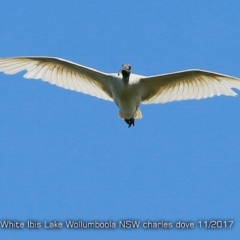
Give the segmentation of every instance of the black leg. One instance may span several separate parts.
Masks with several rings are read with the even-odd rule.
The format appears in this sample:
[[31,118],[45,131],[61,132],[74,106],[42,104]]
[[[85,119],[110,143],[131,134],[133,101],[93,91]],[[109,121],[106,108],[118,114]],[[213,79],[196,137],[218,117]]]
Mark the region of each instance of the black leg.
[[127,124],[128,124],[128,128],[129,128],[133,125],[134,127],[135,119],[133,117],[130,119],[124,119]]

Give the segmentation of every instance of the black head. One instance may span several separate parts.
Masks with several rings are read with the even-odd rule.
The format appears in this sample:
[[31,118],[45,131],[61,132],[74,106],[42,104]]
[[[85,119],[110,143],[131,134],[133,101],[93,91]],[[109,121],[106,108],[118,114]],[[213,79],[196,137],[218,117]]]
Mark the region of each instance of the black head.
[[131,65],[129,64],[122,64],[122,66],[119,72],[121,72],[123,77],[124,78],[128,78],[130,76],[131,70]]

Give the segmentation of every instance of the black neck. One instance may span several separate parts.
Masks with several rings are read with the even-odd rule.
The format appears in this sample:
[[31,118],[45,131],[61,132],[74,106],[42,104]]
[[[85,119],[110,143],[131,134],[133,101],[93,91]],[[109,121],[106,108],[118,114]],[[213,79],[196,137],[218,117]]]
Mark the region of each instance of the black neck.
[[124,83],[128,84],[129,80],[129,76],[125,77],[124,78],[124,75],[122,79]]

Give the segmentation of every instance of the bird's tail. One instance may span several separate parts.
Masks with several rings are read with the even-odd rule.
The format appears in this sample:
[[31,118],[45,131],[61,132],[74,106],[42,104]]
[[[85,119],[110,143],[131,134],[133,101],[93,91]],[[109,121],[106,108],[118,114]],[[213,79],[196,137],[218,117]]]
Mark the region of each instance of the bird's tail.
[[[141,109],[137,109],[137,110],[134,115],[133,117],[136,119],[138,119],[142,118],[142,114],[140,110]],[[124,117],[121,111],[119,111],[119,117],[122,119],[124,119]]]

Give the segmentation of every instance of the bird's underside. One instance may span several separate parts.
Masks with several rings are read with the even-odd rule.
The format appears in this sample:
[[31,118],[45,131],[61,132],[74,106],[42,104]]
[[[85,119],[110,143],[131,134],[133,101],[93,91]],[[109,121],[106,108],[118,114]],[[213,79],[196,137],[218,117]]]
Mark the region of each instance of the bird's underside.
[[240,90],[240,80],[237,78],[217,73],[200,70],[189,70],[147,77],[131,73],[131,66],[128,64],[123,64],[118,74],[109,74],[62,59],[51,57],[16,57],[12,58],[0,58],[0,72],[8,74],[13,74],[26,70],[24,78],[33,79],[40,79],[63,88],[76,91],[109,101],[114,101],[119,108],[119,116],[125,120],[129,127],[134,126],[135,119],[143,117],[139,109],[140,104],[166,103],[168,102],[195,99],[200,99],[223,95],[230,96],[234,96],[238,95],[231,89],[234,88]]
[[124,117],[123,113],[120,111],[119,112],[119,117],[123,119],[124,119],[124,120],[128,125],[128,127],[134,126],[135,122],[135,119],[140,119],[142,118],[142,114],[139,108],[138,108],[133,116],[134,117],[128,118],[128,119]]

